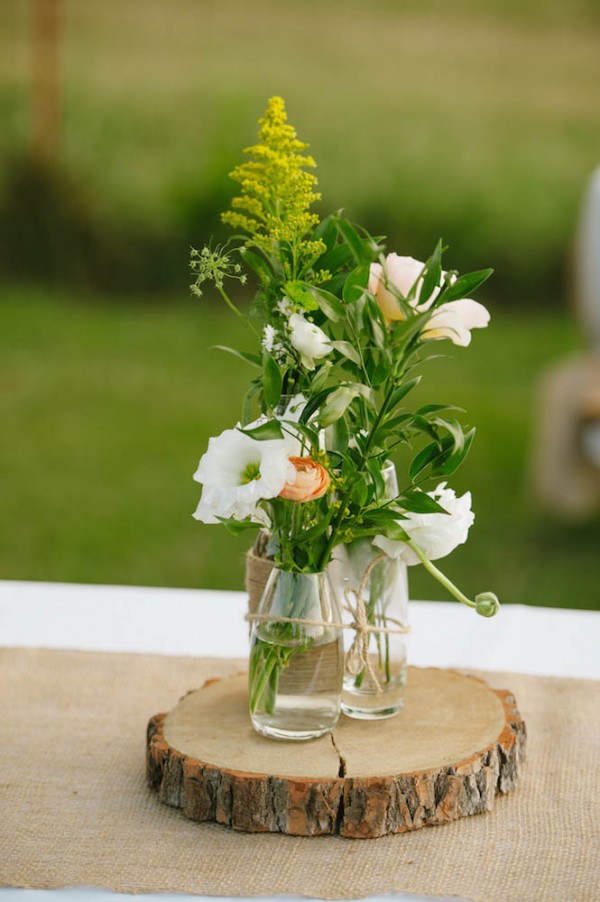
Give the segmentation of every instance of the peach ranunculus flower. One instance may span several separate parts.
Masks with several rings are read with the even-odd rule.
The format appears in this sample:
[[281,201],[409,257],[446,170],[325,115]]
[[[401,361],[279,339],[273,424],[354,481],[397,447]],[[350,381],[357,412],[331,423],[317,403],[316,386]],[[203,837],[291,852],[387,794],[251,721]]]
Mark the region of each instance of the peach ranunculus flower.
[[[441,290],[441,286],[435,287],[430,297],[421,303],[420,298],[423,282],[422,274],[425,264],[413,258],[390,253],[385,260],[385,268],[379,263],[371,263],[368,289],[374,295],[387,322],[403,320],[405,315],[394,293],[388,286],[393,286],[405,299],[413,289],[413,298],[408,302],[418,313],[429,309]],[[487,327],[490,317],[489,312],[481,303],[465,298],[445,303],[434,309],[422,332],[422,340],[450,339],[456,346],[467,346],[471,341],[471,329]],[[446,275],[443,271],[442,278]]]
[[295,467],[296,477],[294,482],[287,482],[279,494],[281,498],[302,503],[318,499],[324,495],[330,486],[330,477],[327,471],[321,464],[309,457],[290,457],[289,461]]

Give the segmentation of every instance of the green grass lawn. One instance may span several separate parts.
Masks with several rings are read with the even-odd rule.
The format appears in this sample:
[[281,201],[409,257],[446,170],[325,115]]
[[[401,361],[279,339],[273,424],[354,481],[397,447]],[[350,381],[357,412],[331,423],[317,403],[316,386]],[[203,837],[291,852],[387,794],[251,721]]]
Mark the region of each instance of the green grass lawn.
[[[209,436],[233,425],[248,374],[242,363],[209,347],[215,343],[241,344],[240,324],[213,302],[179,299],[153,306],[66,297],[18,289],[7,291],[0,309],[0,402],[3,515],[0,521],[0,578],[225,588],[242,587],[245,540],[232,538],[222,527],[198,525],[191,516],[201,489],[191,478]],[[458,490],[472,489],[477,518],[469,541],[446,562],[446,571],[472,593],[491,588],[506,602],[589,608],[598,607],[598,549],[600,545],[600,520],[572,526],[556,522],[538,509],[530,493],[531,444],[536,382],[543,368],[579,347],[575,329],[565,314],[535,315],[493,310],[492,327],[474,335],[473,345],[429,366],[420,398],[463,405],[478,432],[472,454],[454,482]],[[411,585],[413,597],[444,598],[439,585],[413,567]]]
[[[453,248],[455,265],[461,270],[493,265],[498,273],[492,290],[508,299],[547,302],[562,275],[583,188],[597,162],[600,143],[600,15],[597,0],[532,0],[495,3],[490,0],[411,0],[407,2],[340,0],[258,0],[252,4],[231,0],[210,4],[201,0],[105,0],[101,3],[65,2],[63,62],[64,116],[60,158],[103,219],[127,230],[151,226],[182,246],[206,238],[232,191],[226,174],[255,135],[256,121],[270,95],[280,93],[287,99],[290,116],[315,155],[326,211],[343,206],[378,234],[387,233],[399,251],[424,258],[441,234]],[[27,146],[29,133],[30,35],[27,2],[3,0],[0,10],[0,162]]]

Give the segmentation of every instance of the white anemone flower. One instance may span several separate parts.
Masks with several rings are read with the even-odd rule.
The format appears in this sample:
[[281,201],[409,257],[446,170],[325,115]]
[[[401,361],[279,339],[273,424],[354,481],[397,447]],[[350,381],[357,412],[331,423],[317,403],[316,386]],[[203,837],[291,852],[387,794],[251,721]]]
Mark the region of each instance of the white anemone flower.
[[[389,321],[399,321],[405,318],[403,310],[390,286],[406,299],[412,290],[414,296],[409,303],[417,312],[423,312],[429,309],[439,294],[447,273],[442,272],[440,285],[435,287],[429,298],[420,303],[420,298],[423,282],[422,272],[426,264],[411,257],[400,256],[392,252],[386,257],[384,266],[378,263],[370,264],[369,290],[374,295],[385,318]],[[482,304],[471,299],[465,298],[446,303],[433,310],[430,318],[422,331],[422,340],[450,339],[456,346],[467,346],[471,339],[470,331],[475,328],[485,328],[490,320],[490,314]]]
[[202,496],[193,517],[205,523],[218,523],[220,518],[232,518],[240,520],[255,516],[257,503],[263,499],[270,499],[279,495],[286,483],[295,480],[295,470],[290,461],[290,442],[285,439],[258,441],[236,429],[230,429],[210,439],[207,451],[200,460],[194,479],[203,485]]
[[[459,545],[466,542],[469,530],[474,521],[474,515],[471,509],[472,500],[470,491],[459,497],[443,482],[433,491],[429,493],[448,513],[436,513],[422,514],[407,512],[406,519],[398,521],[398,525],[405,531],[409,538],[425,555],[431,561],[447,556]],[[408,565],[416,565],[422,562],[418,556],[405,542],[388,539],[384,536],[377,536],[373,541],[373,545],[380,548],[391,558],[400,558]]]

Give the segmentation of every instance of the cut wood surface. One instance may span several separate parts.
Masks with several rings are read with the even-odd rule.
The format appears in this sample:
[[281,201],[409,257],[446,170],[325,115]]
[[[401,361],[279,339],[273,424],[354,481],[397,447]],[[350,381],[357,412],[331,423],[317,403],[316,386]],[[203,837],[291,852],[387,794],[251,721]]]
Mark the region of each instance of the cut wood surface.
[[155,715],[148,725],[147,779],[164,803],[181,808],[186,816],[197,821],[213,821],[251,832],[281,832],[302,836],[339,833],[345,837],[369,838],[421,828],[492,810],[495,795],[515,788],[525,747],[526,729],[510,691],[492,689],[479,679],[450,670],[409,667],[404,709],[398,716],[382,721],[358,721],[343,716],[332,734],[310,742],[284,742],[265,739],[253,730],[247,712],[247,675],[211,681],[184,697],[168,714]]

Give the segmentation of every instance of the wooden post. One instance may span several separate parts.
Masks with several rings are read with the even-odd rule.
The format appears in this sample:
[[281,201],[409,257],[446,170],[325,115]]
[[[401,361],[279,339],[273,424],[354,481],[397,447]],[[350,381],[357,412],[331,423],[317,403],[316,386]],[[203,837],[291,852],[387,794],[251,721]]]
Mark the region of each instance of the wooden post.
[[31,144],[32,155],[36,160],[44,161],[55,160],[59,145],[61,111],[60,70],[60,45],[62,18],[61,11],[61,0],[32,0],[32,70],[31,95],[32,117]]

